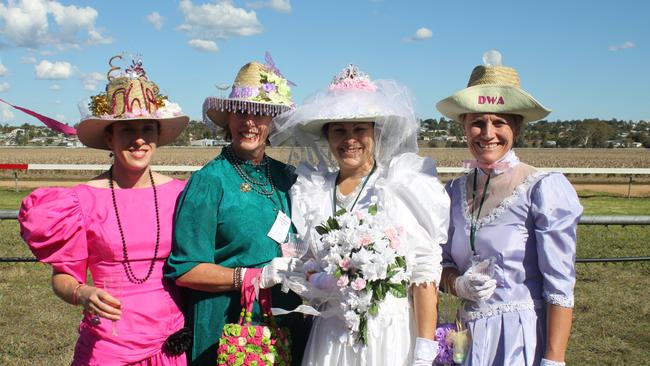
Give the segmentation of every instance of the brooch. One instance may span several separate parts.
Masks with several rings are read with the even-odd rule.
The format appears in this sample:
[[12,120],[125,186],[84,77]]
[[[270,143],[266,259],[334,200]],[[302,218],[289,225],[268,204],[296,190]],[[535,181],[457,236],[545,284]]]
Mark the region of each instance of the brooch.
[[240,190],[245,193],[251,190],[251,186],[247,182],[243,182],[240,186]]

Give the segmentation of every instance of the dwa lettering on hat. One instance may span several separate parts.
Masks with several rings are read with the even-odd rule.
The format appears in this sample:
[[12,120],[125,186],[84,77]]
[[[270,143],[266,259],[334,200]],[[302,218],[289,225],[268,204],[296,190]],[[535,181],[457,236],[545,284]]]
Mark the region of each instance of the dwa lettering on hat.
[[505,104],[504,102],[504,98],[501,96],[498,97],[494,96],[485,96],[482,95],[478,96],[478,104]]

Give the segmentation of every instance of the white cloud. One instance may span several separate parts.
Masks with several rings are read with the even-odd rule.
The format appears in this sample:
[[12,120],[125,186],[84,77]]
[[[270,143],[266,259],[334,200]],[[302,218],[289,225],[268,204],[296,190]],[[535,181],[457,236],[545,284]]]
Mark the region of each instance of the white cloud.
[[158,12],[154,12],[148,15],[147,15],[145,19],[157,30],[161,30],[163,23],[164,19]]
[[93,29],[88,31],[88,44],[112,44],[114,41],[112,37],[107,37],[103,35],[102,35],[100,31],[95,29]]
[[216,43],[212,41],[205,40],[199,39],[192,39],[187,43],[191,46],[196,49],[200,51],[207,52],[211,52],[215,53],[218,52],[218,47]]
[[83,74],[81,78],[82,83],[84,90],[91,91],[95,91],[97,88],[97,83],[98,85],[101,81],[106,80],[106,76],[105,75],[98,72],[90,72],[92,73]]
[[111,43],[113,39],[104,37],[95,26],[98,15],[98,11],[91,7],[78,7],[74,5],[64,5],[57,1],[41,0],[22,0],[17,2],[10,1],[6,4],[0,4],[0,34],[6,38],[9,44],[19,47],[36,48],[43,46],[52,46],[58,49],[79,48],[83,45],[102,44]]
[[180,8],[184,16],[184,23],[178,27],[179,30],[188,34],[194,39],[199,39],[211,41],[215,41],[219,39],[226,39],[237,36],[249,36],[261,33],[263,30],[263,26],[258,20],[255,12],[235,7],[231,2],[226,0],[213,2],[195,6],[191,0],[181,0]]
[[60,80],[65,79],[69,79],[72,75],[74,71],[72,65],[67,62],[55,62],[53,63],[46,60],[42,60],[39,64],[35,66],[35,70],[37,79]]
[[614,52],[636,47],[636,44],[630,41],[627,41],[619,45],[610,45],[608,48],[608,50]]
[[37,61],[35,57],[31,56],[25,56],[27,57],[22,57],[20,62],[23,64],[35,64]]
[[14,120],[14,115],[12,111],[11,107],[3,103],[0,107],[0,121],[5,122],[9,122]]
[[6,82],[2,83],[0,83],[0,92],[5,92],[9,90],[10,88],[10,84]]
[[8,73],[8,69],[3,65],[1,61],[0,62],[0,76],[4,76]]
[[62,90],[62,87],[58,84],[53,84],[48,87],[49,90],[54,91],[58,91]]
[[433,33],[431,30],[425,27],[420,27],[422,28],[417,29],[415,33],[406,40],[410,41],[422,41],[432,37]]
[[253,8],[270,8],[279,12],[287,13],[291,12],[291,5],[290,0],[271,0],[267,1],[258,1],[254,2],[246,3],[247,6]]

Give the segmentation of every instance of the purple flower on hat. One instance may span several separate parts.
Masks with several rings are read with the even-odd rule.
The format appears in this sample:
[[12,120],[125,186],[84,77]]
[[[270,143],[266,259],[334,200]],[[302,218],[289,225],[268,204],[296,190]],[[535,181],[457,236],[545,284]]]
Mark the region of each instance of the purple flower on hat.
[[268,94],[268,93],[275,92],[277,88],[276,87],[274,84],[270,83],[266,83],[262,85],[264,92]]

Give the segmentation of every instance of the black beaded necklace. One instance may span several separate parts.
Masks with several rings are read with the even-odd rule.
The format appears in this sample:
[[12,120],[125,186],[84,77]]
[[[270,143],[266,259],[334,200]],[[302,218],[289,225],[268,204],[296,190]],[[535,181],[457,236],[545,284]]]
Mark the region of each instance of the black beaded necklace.
[[113,166],[108,170],[109,176],[109,185],[111,192],[112,200],[122,244],[123,255],[124,259],[123,266],[128,279],[132,283],[137,284],[141,284],[147,281],[151,275],[156,261],[159,247],[160,231],[160,224],[158,203],[156,186],[155,186],[152,172],[149,169],[149,174],[151,185],[153,189],[155,209],[156,219],[156,240],[153,259],[152,259],[147,273],[144,278],[140,278],[136,277],[131,266],[128,256],[127,246],[125,241],[124,234],[117,206],[113,180]]
[[[242,169],[241,165],[249,163],[238,158],[233,154],[231,146],[227,146],[224,150],[227,159],[230,161],[238,175],[241,177],[244,182],[240,187],[241,191],[252,190],[267,198],[271,198],[275,192],[275,186],[271,174],[271,172],[267,156],[265,155],[260,165],[264,166],[267,180],[263,181],[259,181],[250,176]],[[270,184],[270,190],[265,189],[266,184]]]

